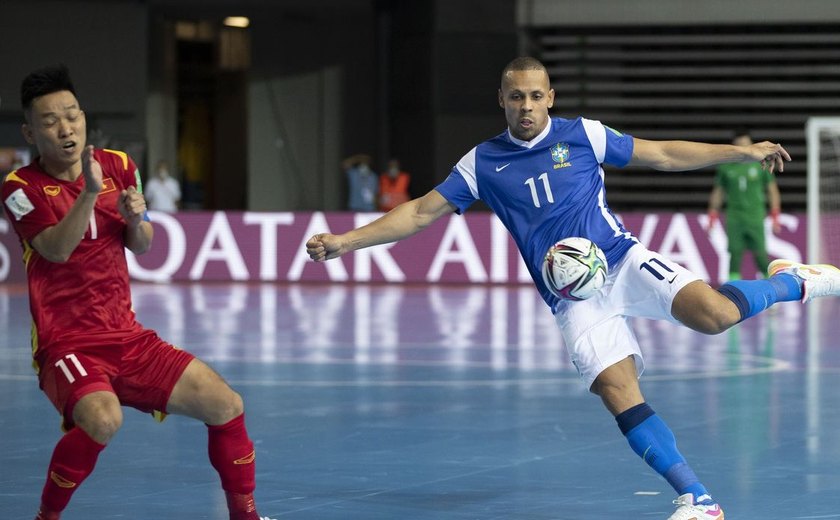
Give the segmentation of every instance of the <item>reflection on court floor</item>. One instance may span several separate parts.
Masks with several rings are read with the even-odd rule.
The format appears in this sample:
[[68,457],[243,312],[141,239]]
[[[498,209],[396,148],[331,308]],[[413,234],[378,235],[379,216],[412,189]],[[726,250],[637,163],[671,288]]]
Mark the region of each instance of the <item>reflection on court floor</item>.
[[[674,496],[668,486],[632,453],[606,410],[581,386],[548,310],[531,287],[522,286],[194,284],[172,285],[137,284],[133,287],[135,309],[141,322],[168,340],[209,361],[245,397],[249,430],[257,446],[258,500],[262,513],[278,518],[325,519],[562,519],[668,518]],[[786,303],[719,336],[707,337],[664,322],[633,321],[648,364],[642,386],[651,405],[674,428],[682,451],[731,518],[840,518],[836,508],[840,446],[835,437],[840,425],[840,303],[825,300],[817,307]],[[124,426],[101,457],[95,472],[78,491],[64,519],[109,519],[226,518],[224,498],[206,456],[204,425],[176,416],[159,425],[140,413],[127,411]],[[49,458],[59,434],[59,417],[39,390],[30,366],[28,304],[22,287],[0,287],[0,428],[4,449],[0,458],[0,519],[32,519]]]

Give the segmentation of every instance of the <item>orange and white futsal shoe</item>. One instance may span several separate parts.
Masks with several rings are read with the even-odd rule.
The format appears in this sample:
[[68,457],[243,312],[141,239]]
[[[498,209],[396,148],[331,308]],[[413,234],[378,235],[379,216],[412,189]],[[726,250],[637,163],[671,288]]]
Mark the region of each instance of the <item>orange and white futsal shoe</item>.
[[[677,498],[673,502],[677,507],[676,511],[670,516],[668,520],[724,520],[724,512],[717,503],[708,505],[700,504],[694,504],[694,497],[690,492]],[[708,498],[708,495],[703,495],[699,498]]]
[[840,296],[840,268],[827,264],[803,264],[781,259],[777,259],[770,263],[768,270],[769,276],[784,273],[792,274],[803,280],[802,303],[806,303],[812,299],[825,296]]

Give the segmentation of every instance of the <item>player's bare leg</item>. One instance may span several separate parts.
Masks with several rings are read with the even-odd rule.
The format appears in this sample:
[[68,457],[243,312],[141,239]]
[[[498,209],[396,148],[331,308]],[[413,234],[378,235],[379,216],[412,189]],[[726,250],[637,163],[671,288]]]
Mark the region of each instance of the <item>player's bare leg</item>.
[[73,409],[72,415],[75,425],[83,430],[95,441],[103,445],[108,443],[121,427],[123,422],[123,415],[121,405],[116,395],[108,391],[98,391],[86,395],[77,402]]
[[707,334],[719,334],[741,321],[741,315],[737,306],[728,298],[702,281],[695,281],[688,284],[678,292],[673,302],[671,311],[674,317],[688,327],[696,331]]
[[608,410],[615,416],[645,401],[639,386],[634,358],[630,356],[606,369],[600,373],[591,386],[590,391],[600,397]]
[[209,425],[221,425],[244,413],[244,406],[242,398],[210,367],[198,359],[194,359],[189,364],[173,389],[167,404],[167,413],[183,415],[197,419]]
[[829,296],[840,296],[840,269],[830,265],[807,265],[780,259],[772,262],[768,269],[770,275],[767,279],[755,280],[737,280],[726,283],[716,290],[699,281],[688,284],[677,294],[672,305],[672,315],[690,328],[708,334],[717,334],[737,323],[760,313],[778,302],[800,300],[804,303],[814,298]]
[[677,492],[680,497],[675,503],[679,506],[670,519],[679,520],[697,517],[712,520],[724,520],[723,511],[713,500],[677,448],[673,432],[645,401],[640,389],[634,357],[630,356],[602,371],[595,380],[590,390],[600,396],[608,410],[613,414],[620,429],[627,439],[633,451],[666,480]]
[[253,496],[255,485],[255,450],[245,428],[243,399],[215,371],[198,359],[193,359],[174,387],[167,405],[167,413],[185,415],[203,421],[208,426],[208,450],[211,463],[219,474],[226,497],[231,520],[259,520]]

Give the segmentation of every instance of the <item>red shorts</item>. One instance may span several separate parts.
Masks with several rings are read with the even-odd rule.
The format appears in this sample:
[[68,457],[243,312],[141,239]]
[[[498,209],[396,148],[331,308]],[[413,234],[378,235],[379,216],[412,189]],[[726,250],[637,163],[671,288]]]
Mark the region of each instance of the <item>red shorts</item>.
[[144,412],[166,411],[166,404],[175,385],[194,356],[162,340],[153,330],[142,330],[117,342],[86,344],[84,338],[75,338],[70,342],[65,342],[39,354],[37,361],[40,367],[39,376],[40,387],[63,417],[65,430],[73,426],[72,414],[75,404],[85,395],[99,391],[108,391],[116,394],[121,404],[132,407]]

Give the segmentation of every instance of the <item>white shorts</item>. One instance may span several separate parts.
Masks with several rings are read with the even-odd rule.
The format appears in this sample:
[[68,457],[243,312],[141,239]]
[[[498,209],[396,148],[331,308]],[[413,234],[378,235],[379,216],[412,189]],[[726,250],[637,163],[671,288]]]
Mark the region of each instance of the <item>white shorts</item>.
[[671,314],[672,302],[678,292],[686,285],[701,278],[678,264],[638,243],[630,249],[618,265],[611,266],[604,286],[596,295],[585,301],[562,301],[557,308],[555,319],[561,331],[572,362],[577,369],[586,387],[590,388],[597,376],[605,369],[631,355],[635,358],[637,372],[640,377],[644,369],[644,363],[638,342],[629,322],[630,316],[664,320],[679,323]]

